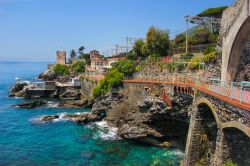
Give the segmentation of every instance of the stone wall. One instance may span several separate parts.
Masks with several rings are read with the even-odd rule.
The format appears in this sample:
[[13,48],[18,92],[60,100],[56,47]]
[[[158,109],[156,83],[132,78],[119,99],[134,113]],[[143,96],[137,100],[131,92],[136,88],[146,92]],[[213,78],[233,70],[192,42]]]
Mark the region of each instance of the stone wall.
[[245,81],[250,81],[250,36],[249,34],[248,38],[245,48],[242,52],[239,65],[238,64],[238,69],[236,75],[236,80],[235,80],[236,82]]
[[81,78],[81,92],[83,96],[92,97],[92,92],[94,88],[98,85],[98,81],[92,80],[85,78]]

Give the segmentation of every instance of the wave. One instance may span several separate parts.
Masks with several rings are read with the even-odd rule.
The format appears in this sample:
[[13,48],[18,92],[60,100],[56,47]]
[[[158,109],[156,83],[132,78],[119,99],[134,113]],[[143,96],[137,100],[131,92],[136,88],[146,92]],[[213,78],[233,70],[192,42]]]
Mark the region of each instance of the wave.
[[59,103],[58,102],[54,102],[50,101],[47,103],[48,108],[54,108],[58,107]]
[[105,141],[109,141],[118,140],[122,139],[122,138],[118,136],[117,132],[118,128],[110,126],[111,125],[108,125],[106,121],[103,121],[99,122],[95,122],[94,125],[98,129],[96,134],[94,136],[95,139],[100,139]]
[[[117,133],[118,129],[118,128],[108,125],[109,124],[105,121],[99,121],[101,122],[96,122],[85,125],[85,127],[86,127],[96,132],[93,137],[94,139],[107,141],[111,141],[123,139],[120,137],[119,137]],[[65,112],[63,112],[56,115],[60,116],[59,117],[49,122],[55,123],[65,121],[75,121],[75,119],[73,118],[70,119],[66,117],[69,114]],[[44,123],[48,123],[41,120],[45,115],[37,117],[36,117],[29,120],[33,123],[37,123],[39,124]],[[86,112],[76,112],[78,113],[73,113],[77,115],[86,114]]]

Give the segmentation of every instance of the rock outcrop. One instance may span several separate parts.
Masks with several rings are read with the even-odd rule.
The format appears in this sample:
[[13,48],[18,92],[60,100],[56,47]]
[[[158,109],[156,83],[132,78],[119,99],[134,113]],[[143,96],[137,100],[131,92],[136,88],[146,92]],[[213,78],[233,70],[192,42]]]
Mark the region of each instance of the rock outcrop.
[[58,106],[60,107],[67,108],[91,108],[93,104],[93,100],[91,99],[84,99],[82,100],[75,100],[77,101],[73,100],[65,101],[61,101]]
[[103,118],[97,114],[89,113],[83,113],[81,114],[74,114],[58,115],[50,115],[41,117],[40,120],[42,122],[48,122],[61,118],[59,119],[63,119],[73,121],[79,124],[85,124],[93,122],[99,121]]
[[59,98],[63,100],[80,100],[81,94],[80,95],[80,90],[72,87],[68,87],[59,92]]
[[25,97],[27,93],[27,88],[25,88],[29,85],[28,84],[27,82],[17,82],[11,89],[11,94],[8,96],[13,97]]
[[43,105],[47,104],[47,101],[32,101],[34,102],[29,102],[21,104],[14,105],[15,107],[26,108],[32,108],[39,107]]
[[38,80],[39,79],[47,81],[51,81],[57,79],[57,77],[58,77],[56,73],[51,70],[46,70],[46,71],[42,73],[38,76]]

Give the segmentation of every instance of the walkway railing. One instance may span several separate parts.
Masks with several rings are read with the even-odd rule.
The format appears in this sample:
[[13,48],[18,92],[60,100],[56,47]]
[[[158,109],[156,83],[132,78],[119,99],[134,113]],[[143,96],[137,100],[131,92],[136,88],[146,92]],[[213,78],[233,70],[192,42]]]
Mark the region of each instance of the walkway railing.
[[157,79],[147,78],[135,79],[131,78],[123,81],[126,83],[147,83],[164,84],[182,86],[188,86],[203,92],[216,98],[231,104],[233,105],[250,111],[250,82],[231,82],[221,81],[220,79],[214,78],[204,78],[196,77],[176,76],[168,76],[163,78]]

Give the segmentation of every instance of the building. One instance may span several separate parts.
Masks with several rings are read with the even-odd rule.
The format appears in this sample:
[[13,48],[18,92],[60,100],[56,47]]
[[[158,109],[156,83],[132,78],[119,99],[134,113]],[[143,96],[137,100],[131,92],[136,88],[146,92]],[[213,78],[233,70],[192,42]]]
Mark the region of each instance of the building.
[[110,57],[104,58],[104,57],[100,55],[99,51],[95,50],[94,50],[90,52],[90,56],[91,64],[90,66],[86,68],[86,72],[90,75],[95,75],[102,74],[108,71],[108,70],[112,68],[112,64],[117,62],[121,60],[124,60],[126,56],[125,54],[118,55],[114,55]]
[[66,63],[66,51],[57,51],[56,54],[56,64],[61,64],[65,65]]
[[90,67],[86,68],[87,72],[91,73],[92,74],[96,74],[105,72],[104,66],[106,65],[106,61],[105,58],[100,55],[99,51],[95,50],[94,50],[90,52],[90,57],[91,63]]

